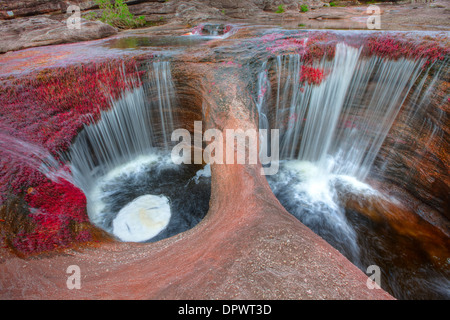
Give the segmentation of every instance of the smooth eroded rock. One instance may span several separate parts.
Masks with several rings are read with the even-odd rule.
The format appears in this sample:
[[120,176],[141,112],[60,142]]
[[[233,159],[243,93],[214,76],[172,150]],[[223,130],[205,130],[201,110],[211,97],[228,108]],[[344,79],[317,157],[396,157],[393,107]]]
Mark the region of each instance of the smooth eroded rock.
[[99,21],[88,21],[81,18],[80,29],[70,29],[65,21],[57,21],[45,16],[33,17],[10,20],[5,20],[0,22],[0,31],[3,36],[0,46],[0,53],[18,50],[26,48],[47,45],[77,42],[104,38],[116,34],[117,30],[113,27]]

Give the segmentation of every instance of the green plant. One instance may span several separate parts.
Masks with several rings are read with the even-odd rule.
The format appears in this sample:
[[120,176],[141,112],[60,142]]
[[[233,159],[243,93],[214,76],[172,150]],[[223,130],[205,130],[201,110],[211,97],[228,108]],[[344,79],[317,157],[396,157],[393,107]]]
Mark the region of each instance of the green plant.
[[225,9],[222,9],[221,13],[223,14],[221,15],[225,15]]
[[285,12],[284,6],[281,4],[281,6],[280,4],[275,12],[276,13],[281,13]]
[[309,11],[308,6],[306,4],[302,4],[300,7],[300,11],[302,12],[306,12]]
[[144,16],[135,17],[130,12],[127,5],[125,4],[123,0],[95,0],[95,3],[98,4],[100,9],[102,10],[102,14],[100,20],[113,26],[124,29],[133,28],[144,26],[146,22]]
[[90,11],[92,12],[88,12],[85,16],[82,17],[88,20],[97,20],[98,18],[98,16],[96,12],[94,11]]
[[332,1],[329,3],[330,7],[334,7],[338,5],[334,2]]

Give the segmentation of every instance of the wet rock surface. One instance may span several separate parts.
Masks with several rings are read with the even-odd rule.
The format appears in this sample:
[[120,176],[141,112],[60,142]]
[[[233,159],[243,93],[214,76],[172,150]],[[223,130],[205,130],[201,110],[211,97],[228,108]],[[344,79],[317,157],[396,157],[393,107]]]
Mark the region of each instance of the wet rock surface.
[[424,218],[441,229],[446,234],[450,234],[449,199],[449,190],[450,182],[448,172],[449,165],[448,160],[448,150],[449,132],[447,124],[450,116],[448,96],[449,75],[447,66],[436,66],[424,77],[424,81],[429,81],[437,73],[443,74],[441,79],[436,80],[435,90],[429,91],[425,98],[419,101],[415,100],[414,97],[408,97],[404,103],[404,107],[394,123],[389,135],[385,141],[373,169],[375,175],[387,184],[393,184],[397,188],[404,190],[420,201],[423,210],[418,210]]
[[[287,212],[273,194],[264,176],[260,175],[261,165],[229,165],[213,164],[210,209],[203,222],[187,232],[150,244],[125,243],[104,241],[76,249],[70,249],[26,259],[19,258],[4,248],[0,249],[0,283],[2,299],[74,299],[293,299],[393,299],[384,290],[369,290],[366,284],[367,276],[340,253]],[[248,48],[256,48],[256,44],[247,43],[240,49],[242,55],[235,56],[236,48],[229,49],[230,43],[253,36],[256,32],[243,30],[225,41],[213,40],[198,47],[193,47],[176,59],[174,71],[178,91],[186,111],[179,114],[189,131],[193,119],[201,119],[203,113],[206,128],[257,128],[257,112],[246,89],[251,88],[250,79],[243,76],[242,64],[248,57]],[[44,47],[5,55],[1,65],[4,77],[19,69],[25,73],[29,66],[19,59],[28,53],[48,58],[42,65],[48,66],[58,62],[76,64],[81,52],[92,53],[83,55],[86,60],[97,58],[104,53],[106,59],[109,49],[121,49],[136,56],[143,52],[161,53],[150,45],[142,49],[142,42],[131,40],[114,48],[111,44],[122,36],[127,37],[186,33],[192,29],[176,27],[172,24],[143,30],[128,31],[110,39],[62,48]],[[427,157],[426,169],[417,168],[411,181],[403,180],[404,174],[378,173],[391,183],[407,190],[435,210],[436,224],[445,230],[445,207],[448,182],[445,173],[445,151],[439,150],[441,136],[424,136],[418,143],[425,148],[430,140],[436,153]],[[64,22],[48,18],[35,17],[1,21],[8,35],[4,51],[21,49],[13,39],[18,36],[29,46],[37,46],[107,37],[116,31],[102,24],[86,21],[86,26],[91,28],[90,37],[66,34]],[[231,2],[221,2],[221,7],[201,8],[202,1],[180,3],[144,2],[130,6],[131,11],[153,17],[164,15],[168,18],[178,18],[185,22],[201,21],[205,17],[217,19],[228,12],[233,17],[247,16],[256,12],[260,17],[275,16],[273,6],[264,6],[257,1],[238,6]],[[379,163],[398,161],[392,167],[409,167],[421,160],[423,155],[411,149],[398,156],[387,155],[393,141],[387,140]],[[82,277],[82,290],[68,290],[66,268],[70,265],[80,265]],[[349,206],[376,220],[380,204],[361,206],[360,202],[350,199]],[[400,216],[392,219],[394,227],[401,230],[405,220],[420,224],[420,220],[411,219],[408,212],[400,211]],[[437,126],[445,126],[448,117],[439,112],[432,116]],[[402,133],[405,122],[400,117],[393,131]],[[23,21],[23,27],[6,26],[10,21]],[[427,225],[425,235],[430,238],[434,230]],[[406,133],[410,141],[417,132]],[[421,234],[408,234],[409,237],[420,238]],[[444,96],[446,83],[438,97]],[[22,32],[30,26],[37,29]],[[56,36],[52,36],[52,30],[57,30]],[[431,106],[443,100],[436,99]]]
[[[174,23],[192,25],[208,21],[224,21],[233,22],[245,20],[260,23],[275,23],[293,28],[330,29],[367,29],[367,19],[372,12],[367,11],[368,5],[350,2],[343,2],[344,6],[335,7],[323,6],[327,3],[312,1],[262,1],[258,0],[248,1],[209,1],[204,0],[188,1],[175,0],[167,1],[154,0],[150,1],[127,1],[131,14],[144,17],[148,24],[155,25]],[[83,22],[83,31],[75,30],[64,30],[65,23],[71,15],[67,10],[69,3],[62,1],[28,0],[26,1],[5,1],[0,8],[0,29],[7,37],[0,47],[0,53],[34,46],[62,43],[68,43],[103,38],[110,36],[116,33],[112,28],[98,22]],[[448,5],[446,1],[440,0],[431,5],[427,3],[417,3],[417,5],[392,3],[384,4],[378,4],[380,11],[381,30],[450,30],[450,26],[448,22]],[[98,6],[92,1],[79,1],[71,4],[78,5],[81,11],[81,17],[86,17],[89,12],[99,13]],[[302,13],[300,9],[301,4],[306,4],[310,10]],[[283,5],[284,13],[276,13],[279,5]],[[29,21],[29,17],[35,17]],[[414,19],[409,18],[414,15]]]
[[48,17],[40,16],[34,17],[27,17],[10,20],[0,20],[0,31],[4,36],[0,48],[0,53],[19,50],[25,48],[76,42],[99,39],[111,36],[117,33],[116,29],[109,25],[98,21],[88,21],[83,19],[80,23],[81,29],[68,29],[66,21],[60,21],[52,19]]

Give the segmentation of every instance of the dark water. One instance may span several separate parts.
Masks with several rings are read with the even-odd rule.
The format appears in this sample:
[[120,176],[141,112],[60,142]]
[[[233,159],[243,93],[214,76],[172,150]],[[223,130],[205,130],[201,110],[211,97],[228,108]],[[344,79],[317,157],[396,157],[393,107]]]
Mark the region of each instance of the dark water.
[[[408,216],[402,217],[402,211],[397,212],[395,206],[376,205],[381,201],[387,201],[384,197],[369,186],[343,176],[329,176],[320,183],[320,173],[314,171],[314,166],[297,161],[291,166],[288,161],[282,164],[277,175],[267,177],[270,186],[284,208],[338,250],[360,269],[369,276],[368,267],[374,265],[379,266],[381,273],[380,284],[382,288],[398,299],[450,299],[450,244],[447,237],[425,221],[418,218],[416,213],[412,212],[410,217],[415,217],[416,222],[412,223]],[[349,198],[355,200],[357,205],[348,205]],[[357,210],[358,205],[364,210]]]
[[436,261],[437,257],[432,258],[423,246],[423,242],[415,238],[400,234],[387,223],[375,222],[353,209],[346,209],[346,214],[350,222],[354,227],[357,233],[357,242],[362,249],[360,255],[360,268],[364,271],[364,266],[375,265],[380,266],[382,277],[381,287],[399,299],[450,299],[450,274],[449,263],[445,261]]
[[117,175],[101,184],[102,201],[105,206],[100,214],[103,218],[101,223],[101,227],[112,233],[113,227],[113,222],[120,210],[133,200],[144,195],[162,195],[169,199],[171,215],[169,223],[160,233],[144,242],[153,242],[170,237],[190,229],[199,223],[204,217],[209,209],[210,189],[210,178],[207,176],[196,177],[197,172],[202,169],[202,165],[173,165],[160,164],[147,166],[138,170],[132,171]]
[[186,47],[197,46],[210,40],[215,37],[192,35],[187,35],[185,36],[162,36],[158,37],[152,36],[131,36],[113,39],[104,42],[103,46],[116,49],[136,49],[144,47]]

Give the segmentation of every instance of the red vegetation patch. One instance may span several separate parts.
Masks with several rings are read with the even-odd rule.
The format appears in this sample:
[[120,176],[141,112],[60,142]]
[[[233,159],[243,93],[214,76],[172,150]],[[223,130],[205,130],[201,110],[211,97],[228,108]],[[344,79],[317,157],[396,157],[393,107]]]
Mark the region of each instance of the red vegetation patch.
[[450,54],[450,48],[446,48],[442,46],[435,40],[428,40],[422,39],[418,41],[413,41],[410,39],[404,39],[398,35],[386,34],[374,35],[369,37],[366,41],[366,54],[371,55],[375,55],[395,60],[400,58],[415,59],[426,59],[423,67],[425,68],[437,60],[443,60],[445,56]]
[[318,68],[311,67],[303,65],[301,66],[300,75],[300,81],[301,83],[306,82],[309,84],[316,84],[316,85],[321,83],[324,77],[324,73],[322,69]]
[[266,50],[274,54],[277,54],[281,52],[284,54],[290,54],[288,53],[297,54],[302,54],[305,52],[306,48],[305,43],[305,39],[290,38],[287,38],[283,39],[275,40],[272,46],[267,47]]
[[274,55],[297,54],[301,55],[301,59],[305,64],[310,65],[315,61],[319,61],[324,58],[331,59],[335,56],[335,47],[337,42],[342,42],[354,47],[363,47],[362,54],[366,56],[377,56],[395,60],[400,58],[415,59],[425,59],[424,68],[428,67],[432,63],[438,60],[443,60],[446,56],[450,55],[450,48],[446,47],[446,41],[441,41],[437,38],[415,36],[414,40],[410,35],[395,33],[371,34],[366,35],[361,33],[345,34],[326,32],[314,32],[303,32],[291,34],[273,33],[265,35],[260,38],[267,51]]
[[315,61],[319,61],[323,58],[332,59],[335,53],[336,37],[334,34],[321,32],[314,32],[306,33],[302,32],[288,35],[281,33],[275,33],[264,35],[260,39],[264,45],[267,45],[265,50],[274,55],[299,54],[305,64],[311,64]]
[[74,242],[82,242],[91,240],[91,233],[87,230],[81,230],[75,233],[73,226],[88,222],[86,211],[86,200],[84,194],[72,184],[64,180],[57,183],[47,180],[31,190],[31,192],[25,196],[25,199],[31,207],[31,212],[29,216],[33,220],[35,227],[32,233],[19,232],[13,242],[14,248],[22,253],[29,254],[52,250],[56,248],[65,247]]
[[315,61],[319,61],[325,58],[328,59],[333,59],[335,55],[335,51],[337,40],[337,38],[335,34],[325,32],[313,32],[308,34],[308,39],[306,44],[307,48],[303,56],[303,60],[307,64],[311,64]]
[[0,102],[2,106],[1,121],[8,124],[11,128],[16,129],[22,139],[44,147],[55,155],[67,149],[76,133],[89,121],[84,115],[90,115],[97,119],[100,110],[108,107],[110,97],[116,98],[126,88],[130,87],[131,83],[125,79],[131,75],[138,75],[135,61],[131,59],[126,62],[120,61],[115,61],[108,63],[104,63],[43,70],[33,77],[19,78],[11,81],[0,86]]
[[195,27],[191,29],[191,34],[194,35],[203,35],[203,32],[204,24],[200,24]]
[[262,36],[260,39],[264,45],[268,45],[264,49],[272,55],[279,55],[298,54],[303,64],[300,71],[300,83],[305,83],[316,85],[320,84],[324,78],[324,70],[310,66],[316,61],[319,61],[324,58],[331,59],[335,56],[336,37],[332,34],[320,32],[312,32],[310,33],[299,33],[287,35],[280,33],[273,33]]
[[231,25],[226,25],[224,28],[223,33],[226,34],[232,30],[233,28],[233,26]]

